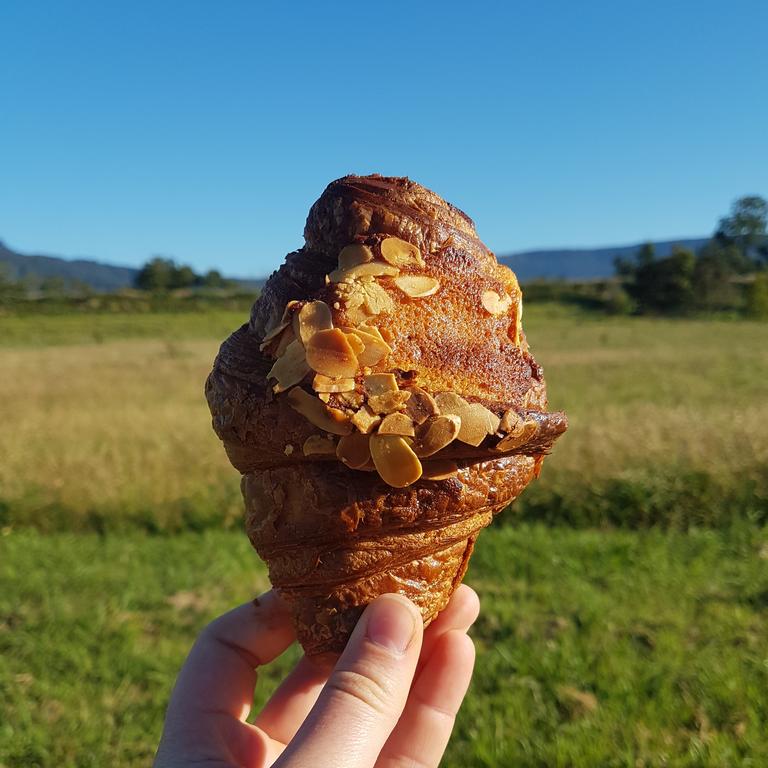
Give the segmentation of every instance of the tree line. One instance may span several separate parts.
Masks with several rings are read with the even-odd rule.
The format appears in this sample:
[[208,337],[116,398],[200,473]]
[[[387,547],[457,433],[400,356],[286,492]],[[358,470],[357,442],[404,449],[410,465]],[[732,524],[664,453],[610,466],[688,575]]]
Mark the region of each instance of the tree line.
[[616,258],[614,262],[616,274],[625,293],[626,309],[644,313],[683,313],[695,310],[715,311],[734,308],[740,304],[739,297],[745,293],[744,311],[750,316],[768,318],[768,238],[766,231],[768,220],[768,201],[756,195],[740,197],[733,204],[729,215],[721,218],[715,232],[708,242],[695,253],[688,248],[676,247],[666,258],[657,258],[652,243],[647,243],[630,259]]
[[210,270],[203,274],[198,274],[189,265],[180,265],[171,259],[160,257],[153,257],[141,267],[134,279],[134,285],[137,289],[149,291],[164,291],[191,288],[232,288],[237,284],[233,281],[225,279],[218,270]]

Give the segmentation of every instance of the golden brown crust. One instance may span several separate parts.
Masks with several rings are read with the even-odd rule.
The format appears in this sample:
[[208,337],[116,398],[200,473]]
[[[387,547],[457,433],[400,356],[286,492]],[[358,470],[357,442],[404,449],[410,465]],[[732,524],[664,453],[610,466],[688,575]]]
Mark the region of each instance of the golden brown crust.
[[534,475],[534,458],[518,456],[462,466],[454,478],[437,481],[421,480],[405,489],[393,489],[381,481],[375,473],[356,472],[339,465],[307,464],[245,474],[242,485],[246,508],[246,527],[254,547],[269,566],[270,579],[295,609],[300,642],[310,655],[341,649],[362,608],[383,591],[396,591],[412,599],[421,609],[427,624],[444,606],[465,571],[473,540],[494,515],[516,498]]
[[[479,241],[471,219],[424,187],[402,178],[348,176],[331,183],[308,214],[303,248],[288,255],[284,264],[270,277],[246,324],[223,343],[205,387],[214,427],[234,465],[242,474],[250,540],[268,564],[271,580],[291,605],[301,643],[311,656],[341,651],[363,607],[382,592],[398,591],[415,601],[428,624],[443,607],[462,578],[479,531],[538,474],[542,458],[568,426],[563,413],[548,413],[543,372],[529,353],[521,323],[522,297],[515,276]],[[424,429],[442,420],[454,429],[478,419],[482,431],[460,433],[416,458],[426,432],[401,432],[382,439],[349,470],[336,456],[346,459],[338,435],[364,432],[418,388],[432,409]],[[363,420],[351,422],[346,397],[375,399],[366,389],[367,374],[387,373],[396,390]],[[387,352],[359,368],[347,366],[368,342],[353,334],[371,325]],[[340,252],[347,247],[376,270],[366,279],[332,278],[342,268]],[[293,319],[307,301],[328,324],[301,339]],[[393,267],[391,248],[397,242],[415,256]],[[326,414],[313,425],[310,413],[301,411],[303,401]],[[330,389],[313,391],[315,371]],[[291,374],[275,374],[276,359]],[[326,403],[337,420],[327,422]],[[411,421],[401,418],[399,427],[410,429]],[[409,470],[392,472],[392,464]]]

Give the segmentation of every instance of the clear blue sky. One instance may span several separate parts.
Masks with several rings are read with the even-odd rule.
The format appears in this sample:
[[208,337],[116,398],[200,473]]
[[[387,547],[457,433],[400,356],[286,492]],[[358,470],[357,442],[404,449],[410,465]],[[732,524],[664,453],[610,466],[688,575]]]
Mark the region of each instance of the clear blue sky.
[[265,274],[301,243],[306,210],[329,181],[348,172],[410,175],[468,212],[486,243],[498,252],[550,246],[612,244],[709,233],[735,197],[749,193],[768,195],[768,4],[763,0],[500,2],[282,2],[190,0],[41,2],[22,0],[1,4],[0,238],[17,249],[137,265],[153,254],[166,254],[200,269],[218,267],[233,275]]

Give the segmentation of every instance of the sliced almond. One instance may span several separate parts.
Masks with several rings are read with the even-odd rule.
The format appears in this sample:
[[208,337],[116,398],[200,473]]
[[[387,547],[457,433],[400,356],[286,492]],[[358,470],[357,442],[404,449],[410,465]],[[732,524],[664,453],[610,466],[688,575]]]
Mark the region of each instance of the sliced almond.
[[525,420],[515,409],[510,408],[503,414],[500,422],[499,429],[501,432],[508,433],[519,432]]
[[363,363],[359,360],[359,356],[364,353],[365,349],[365,345],[362,339],[357,334],[344,331],[347,335],[347,340],[352,348],[355,354],[358,358],[359,363]]
[[273,388],[274,392],[279,393],[299,383],[310,371],[302,345],[295,339],[286,348],[284,352],[276,361],[268,373],[266,378],[275,378],[278,382]]
[[287,322],[280,322],[264,335],[260,347],[263,351],[264,346],[270,341],[277,337],[284,330],[291,324]]
[[434,278],[424,275],[404,275],[395,278],[394,281],[398,288],[411,298],[421,298],[433,295],[439,289],[440,285],[439,281]]
[[309,366],[318,373],[333,378],[340,378],[355,377],[359,367],[357,358],[344,332],[339,329],[329,329],[317,332],[309,340],[306,345],[306,356]]
[[439,415],[440,411],[434,398],[428,393],[420,387],[410,387],[408,391],[410,391],[411,395],[407,402],[406,409],[406,413],[416,425],[422,425],[428,418]]
[[355,350],[361,365],[366,366],[374,366],[392,352],[391,347],[381,338],[380,334],[374,335],[365,331],[355,328],[344,328],[343,330],[350,335],[354,335],[361,341],[363,346],[362,351]]
[[418,480],[422,473],[421,462],[403,437],[395,435],[383,435],[375,434],[370,436],[370,450],[372,459],[381,478],[390,486],[400,488],[410,485]]
[[335,455],[336,451],[336,446],[333,441],[324,436],[316,435],[310,435],[305,441],[302,447],[302,451],[305,456],[314,455]]
[[370,434],[376,426],[381,422],[381,417],[373,411],[366,405],[365,405],[353,415],[351,420],[354,425],[362,434]]
[[381,373],[366,375],[363,380],[365,390],[368,395],[381,395],[390,392],[398,392],[398,387],[397,380],[394,374],[390,373]]
[[341,392],[336,394],[340,405],[355,409],[360,408],[363,404],[363,397],[362,393],[355,391],[350,391],[346,392]]
[[277,359],[284,354],[288,347],[296,338],[291,327],[287,327],[277,340],[273,340],[272,344],[275,345],[272,353]]
[[353,469],[358,469],[363,467],[371,461],[371,456],[369,446],[369,438],[366,434],[354,433],[341,437],[336,448],[336,455],[345,465]]
[[344,247],[339,254],[338,259],[338,269],[345,270],[374,260],[373,251],[367,246],[360,244],[352,244]]
[[313,380],[312,386],[316,393],[336,393],[353,391],[355,388],[355,382],[354,378],[331,378],[320,374],[316,374]]
[[397,237],[390,237],[383,240],[380,246],[381,254],[385,261],[397,267],[412,265],[424,266],[424,262],[419,248]]
[[295,337],[300,339],[305,346],[313,335],[320,331],[327,330],[333,328],[332,316],[330,309],[326,303],[321,301],[313,301],[304,304],[298,312],[294,314],[292,325]]
[[414,423],[403,413],[399,412],[395,412],[384,417],[377,431],[378,434],[390,434],[413,437],[415,436]]
[[538,429],[538,423],[533,419],[523,422],[516,426],[515,429],[508,434],[497,443],[494,450],[501,451],[508,451],[513,450],[528,443],[534,436]]
[[414,452],[420,457],[429,457],[445,447],[458,437],[462,423],[461,417],[453,414],[446,414],[437,417],[427,425],[426,431],[414,445]]
[[396,276],[400,273],[398,268],[382,262],[367,262],[343,269],[337,269],[329,273],[328,277],[331,283],[337,283],[350,282],[365,276],[373,277],[388,276]]
[[500,418],[478,403],[470,403],[454,393],[448,392],[438,394],[434,397],[442,414],[451,414],[459,416],[461,420],[461,427],[457,437],[460,441],[476,447],[480,445],[487,435],[492,434],[499,428]]
[[368,405],[375,413],[386,414],[404,410],[410,396],[410,392],[400,390],[396,392],[386,392],[380,395],[373,395],[368,397]]
[[482,293],[481,298],[481,302],[486,311],[495,316],[506,314],[512,302],[512,298],[505,294],[502,298],[496,291],[488,290]]
[[315,426],[326,432],[339,435],[349,434],[352,430],[352,425],[350,419],[343,411],[327,406],[316,397],[308,393],[299,387],[295,387],[287,393],[286,398],[289,404]]
[[458,466],[455,461],[446,459],[436,459],[422,463],[423,471],[421,479],[435,481],[449,479],[458,473]]

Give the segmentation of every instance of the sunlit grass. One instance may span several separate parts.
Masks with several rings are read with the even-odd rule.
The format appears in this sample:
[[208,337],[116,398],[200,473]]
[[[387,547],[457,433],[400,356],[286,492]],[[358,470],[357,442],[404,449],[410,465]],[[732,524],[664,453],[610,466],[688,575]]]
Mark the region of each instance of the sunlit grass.
[[[486,531],[481,535],[467,579],[481,595],[482,615],[473,633],[478,651],[477,670],[444,763],[446,767],[553,766],[760,766],[768,763],[768,666],[768,538],[755,527],[683,533],[652,531],[574,531],[556,527],[524,526]],[[185,533],[177,536],[54,534],[20,531],[0,538],[0,764],[11,768],[107,765],[128,768],[148,765],[159,736],[164,709],[176,673],[195,635],[209,619],[266,588],[265,570],[240,532]],[[298,656],[295,648],[262,676],[256,703],[261,703]]]
[[[111,527],[132,523],[151,530],[220,525],[239,520],[240,506],[237,478],[211,428],[202,388],[221,339],[245,318],[221,312],[214,317],[178,315],[140,316],[102,318],[110,329],[101,342],[44,345],[43,340],[59,342],[57,323],[72,321],[66,332],[72,339],[94,318],[87,316],[36,318],[38,344],[0,346],[0,424],[0,521],[33,524],[44,529]],[[561,513],[572,522],[594,523],[595,494],[615,508],[617,498],[625,499],[627,523],[642,516],[657,522],[665,504],[676,504],[692,481],[701,486],[696,504],[709,509],[700,521],[713,521],[713,513],[735,505],[759,516],[768,506],[768,325],[740,322],[631,319],[610,319],[533,307],[527,313],[527,329],[533,352],[546,369],[552,407],[567,410],[571,427],[545,464],[541,480],[525,494],[517,510],[532,517]],[[641,510],[626,499],[644,486],[650,510]],[[140,335],[155,334],[155,338],[120,338],[129,326]]]

